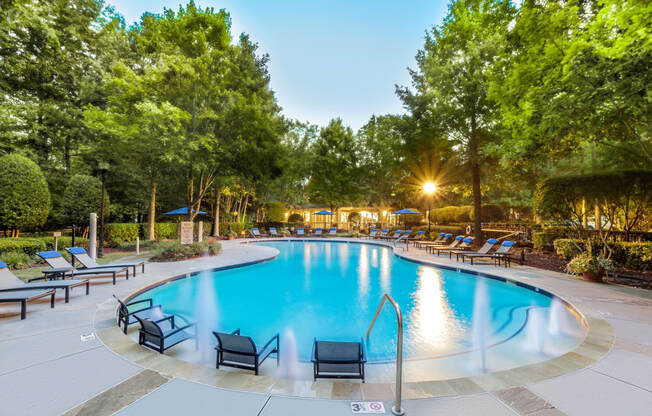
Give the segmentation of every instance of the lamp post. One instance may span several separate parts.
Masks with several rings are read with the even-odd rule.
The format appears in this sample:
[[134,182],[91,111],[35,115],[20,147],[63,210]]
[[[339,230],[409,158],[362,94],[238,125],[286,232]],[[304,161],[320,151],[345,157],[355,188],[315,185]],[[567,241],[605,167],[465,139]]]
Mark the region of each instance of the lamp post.
[[431,196],[433,195],[436,190],[436,185],[432,182],[426,182],[423,186],[423,190],[426,195],[428,195],[428,232],[430,235],[431,227],[431,208],[432,210],[431,204],[432,200]]
[[104,232],[105,194],[105,177],[109,167],[108,163],[100,162],[98,165],[98,170],[101,176],[101,195],[100,214],[100,218],[99,241],[97,251],[97,257],[102,259],[103,255]]

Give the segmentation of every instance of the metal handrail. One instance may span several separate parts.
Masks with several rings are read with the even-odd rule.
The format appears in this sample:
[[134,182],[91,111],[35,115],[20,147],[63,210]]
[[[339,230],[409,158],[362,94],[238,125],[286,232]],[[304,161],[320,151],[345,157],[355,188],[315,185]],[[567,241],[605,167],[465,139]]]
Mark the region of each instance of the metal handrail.
[[403,338],[403,326],[402,313],[400,307],[388,293],[384,294],[380,304],[368,329],[366,336],[368,341],[371,331],[377,319],[382,308],[387,300],[388,300],[395,310],[397,318],[397,348],[396,371],[396,394],[394,406],[392,408],[392,414],[399,416],[404,415],[405,412],[401,405],[402,387],[402,360]]

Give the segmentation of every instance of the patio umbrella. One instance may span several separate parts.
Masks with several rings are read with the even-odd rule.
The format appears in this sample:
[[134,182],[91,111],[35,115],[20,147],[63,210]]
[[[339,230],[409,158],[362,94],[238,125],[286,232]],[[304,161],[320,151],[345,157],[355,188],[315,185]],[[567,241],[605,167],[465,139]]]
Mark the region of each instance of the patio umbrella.
[[313,215],[328,215],[330,216],[335,215],[334,213],[326,210],[322,210],[322,211],[317,212]]
[[[184,208],[181,208],[164,213],[163,215],[188,215],[188,208],[186,207],[182,207]],[[200,210],[199,212],[198,210],[198,214],[208,214],[205,212]]]
[[[395,215],[416,214],[420,214],[420,212],[415,210],[407,209],[402,209],[391,213]],[[406,224],[405,220],[404,223],[404,229],[406,225]]]

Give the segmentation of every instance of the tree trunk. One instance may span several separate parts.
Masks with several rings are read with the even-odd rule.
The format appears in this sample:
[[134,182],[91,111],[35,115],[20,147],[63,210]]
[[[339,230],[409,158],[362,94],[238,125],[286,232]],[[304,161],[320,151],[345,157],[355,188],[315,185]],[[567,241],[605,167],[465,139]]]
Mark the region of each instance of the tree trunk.
[[218,237],[219,235],[219,230],[220,210],[221,189],[217,188],[216,194],[215,205],[214,218],[213,237]]
[[239,213],[239,218],[244,219],[245,217],[246,212],[248,203],[248,194],[245,194],[245,196],[244,201],[242,205],[242,210],[240,215]]
[[480,169],[479,164],[476,160],[472,164],[473,197],[474,215],[474,239],[478,242],[480,242],[482,238],[482,232],[481,225],[482,219],[481,204],[480,173]]
[[586,208],[586,199],[582,199],[582,226],[584,230],[588,229],[587,206]]
[[151,185],[151,193],[149,209],[148,222],[148,240],[156,240],[155,231],[155,224],[156,202],[156,191],[157,185],[155,180],[152,180]]
[[602,230],[602,223],[601,218],[602,214],[600,205],[597,202],[595,205],[595,229],[599,231]]

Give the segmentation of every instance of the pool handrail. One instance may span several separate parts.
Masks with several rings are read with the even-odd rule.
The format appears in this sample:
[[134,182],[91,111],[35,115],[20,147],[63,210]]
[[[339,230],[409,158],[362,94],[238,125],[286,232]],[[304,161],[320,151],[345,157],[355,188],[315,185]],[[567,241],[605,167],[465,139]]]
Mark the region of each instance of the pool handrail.
[[393,415],[401,416],[405,414],[405,412],[401,405],[402,393],[402,360],[403,338],[403,324],[402,313],[400,307],[392,297],[387,293],[384,294],[366,334],[367,340],[369,339],[370,333],[378,317],[380,312],[386,301],[389,301],[395,310],[397,318],[397,347],[396,370],[396,389],[395,403],[391,410]]

